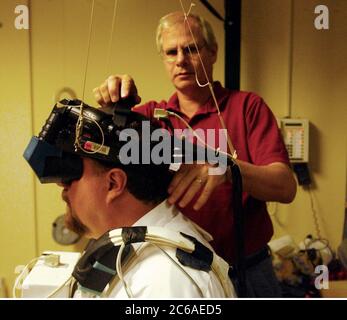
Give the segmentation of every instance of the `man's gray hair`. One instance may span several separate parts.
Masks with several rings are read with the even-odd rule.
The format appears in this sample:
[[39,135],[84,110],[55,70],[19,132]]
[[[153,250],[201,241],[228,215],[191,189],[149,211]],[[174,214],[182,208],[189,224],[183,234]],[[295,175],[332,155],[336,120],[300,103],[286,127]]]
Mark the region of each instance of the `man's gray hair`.
[[[166,15],[161,18],[158,25],[156,33],[156,43],[158,52],[162,54],[162,34],[163,30],[176,24],[177,23],[184,23],[185,16],[184,16],[183,12],[174,12]],[[203,37],[205,41],[206,47],[209,51],[217,46],[217,42],[212,28],[209,22],[200,16],[193,14],[189,14],[188,19],[193,19],[201,29]]]

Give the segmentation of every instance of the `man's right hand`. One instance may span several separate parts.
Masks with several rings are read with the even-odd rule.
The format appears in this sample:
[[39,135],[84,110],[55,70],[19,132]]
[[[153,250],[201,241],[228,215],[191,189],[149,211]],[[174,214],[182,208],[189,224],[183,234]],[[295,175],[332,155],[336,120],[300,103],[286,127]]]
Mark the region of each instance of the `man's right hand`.
[[136,86],[133,79],[128,75],[110,75],[100,86],[93,89],[94,96],[98,104],[104,107],[110,106],[121,99],[129,97],[134,97],[136,104],[140,103],[142,99],[138,95]]

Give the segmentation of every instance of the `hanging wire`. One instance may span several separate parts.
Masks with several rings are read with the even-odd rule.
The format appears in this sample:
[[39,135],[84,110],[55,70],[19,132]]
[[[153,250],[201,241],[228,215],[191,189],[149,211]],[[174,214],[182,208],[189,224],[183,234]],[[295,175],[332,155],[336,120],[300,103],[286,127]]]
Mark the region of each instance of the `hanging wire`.
[[[191,28],[188,18],[193,6],[196,4],[191,3],[187,13],[183,5],[182,0],[179,0],[184,15],[184,19],[187,26],[188,26],[189,32],[191,36],[196,50],[198,55],[198,58],[202,67],[206,82],[205,84],[201,84],[197,76],[197,71],[193,63],[193,65],[195,72],[196,81],[199,87],[204,87],[208,86],[215,106],[216,107],[221,126],[224,130],[226,136],[225,136],[229,150],[233,160],[237,159],[237,154],[234,148],[226,127],[225,122],[221,114],[219,106],[214,92],[213,87],[207,74],[205,66],[201,57],[199,48],[198,48],[196,40]],[[192,55],[189,47],[188,45],[188,49],[191,55]]]
[[314,206],[314,202],[313,195],[312,191],[309,185],[308,184],[308,188],[310,199],[311,211],[312,209],[314,223],[316,232],[318,239],[322,239],[321,235],[321,231],[318,218],[317,212]]
[[[104,146],[104,134],[102,129],[98,123],[93,119],[89,118],[92,122],[96,124],[100,131],[102,137],[102,141],[98,149],[94,151],[90,151],[85,149],[80,143],[80,137],[82,136],[84,121],[84,117],[85,117],[83,113],[84,109],[84,102],[83,104],[84,99],[86,83],[87,73],[89,62],[90,53],[91,41],[93,26],[94,14],[95,4],[95,0],[93,0],[92,5],[90,19],[89,31],[88,42],[87,56],[85,68],[84,73],[83,87],[81,104],[80,105],[80,113],[76,124],[75,137],[75,152],[79,148],[84,152],[88,154],[94,154],[99,152]],[[109,44],[106,67],[107,71],[109,70],[111,57],[114,29],[116,19],[118,4],[118,0],[114,0],[113,13],[111,30],[111,34]]]
[[111,36],[109,42],[108,54],[107,58],[106,69],[106,73],[108,74],[110,70],[110,63],[111,59],[112,47],[114,32],[115,23],[117,14],[118,4],[118,0],[114,0],[113,13],[111,31]]
[[204,146],[209,149],[217,152],[224,155],[232,158],[232,155],[226,152],[220,150],[220,148],[215,149],[214,147],[210,145],[201,138],[189,124],[185,119],[178,114],[174,113],[176,112],[167,111],[168,114],[173,116],[177,118],[186,125],[189,130],[193,135],[193,136],[197,138],[198,141]]
[[85,92],[87,74],[89,61],[91,43],[91,39],[93,27],[94,10],[95,6],[95,0],[93,0],[91,10],[89,28],[88,42],[86,63],[85,65],[83,82],[82,97],[81,101],[79,118],[78,119],[76,124],[75,145],[74,143],[75,149],[76,152],[78,148],[78,147],[83,150],[84,150],[80,145],[79,140],[82,134],[83,128],[83,116],[84,104],[83,104]]
[[122,258],[122,254],[126,246],[124,242],[121,245],[116,258],[116,268],[117,274],[123,285],[126,291],[128,298],[134,298],[134,296],[130,288],[125,280],[123,276],[121,260]]
[[84,99],[86,83],[87,74],[89,62],[90,53],[91,41],[93,27],[94,13],[95,4],[95,0],[93,0],[92,5],[90,18],[89,31],[88,39],[87,54],[86,62],[85,66],[83,82],[82,101],[84,101]]

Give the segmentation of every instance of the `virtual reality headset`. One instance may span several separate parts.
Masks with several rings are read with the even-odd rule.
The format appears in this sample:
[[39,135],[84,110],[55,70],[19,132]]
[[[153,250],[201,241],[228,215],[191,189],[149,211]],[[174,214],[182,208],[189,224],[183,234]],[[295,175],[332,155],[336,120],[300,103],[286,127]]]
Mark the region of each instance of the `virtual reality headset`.
[[[24,153],[24,157],[35,172],[41,183],[69,183],[74,180],[80,179],[83,173],[83,157],[95,159],[109,166],[121,166],[125,164],[121,155],[121,149],[128,141],[119,138],[123,129],[129,129],[146,121],[150,122],[151,130],[161,128],[161,125],[155,123],[139,113],[131,111],[131,107],[135,104],[130,100],[121,100],[115,107],[98,109],[84,104],[79,100],[62,100],[55,105],[40,133],[32,138]],[[169,146],[169,154],[166,158],[168,167],[172,163],[191,163],[197,160],[216,158],[216,151],[199,146],[186,141],[182,144],[182,140],[168,133],[161,141],[162,145]],[[225,156],[218,154],[218,164],[226,164],[230,160]],[[148,141],[150,152],[159,142]],[[138,151],[141,159],[142,146]],[[147,163],[151,165],[158,165],[154,162]]]
[[87,157],[99,160],[105,163],[114,164],[120,163],[119,156],[119,152],[121,145],[125,143],[118,140],[119,130],[123,129],[127,124],[127,122],[147,119],[141,115],[130,110],[130,106],[124,104],[117,107],[118,116],[110,109],[96,109],[83,103],[83,116],[81,126],[81,134],[77,139],[78,143],[76,146],[76,130],[80,115],[82,102],[78,100],[62,100],[55,105],[39,135],[32,138],[24,152],[24,157],[32,168],[39,179],[41,183],[68,183],[74,180],[80,179],[83,173],[83,162],[82,157]]

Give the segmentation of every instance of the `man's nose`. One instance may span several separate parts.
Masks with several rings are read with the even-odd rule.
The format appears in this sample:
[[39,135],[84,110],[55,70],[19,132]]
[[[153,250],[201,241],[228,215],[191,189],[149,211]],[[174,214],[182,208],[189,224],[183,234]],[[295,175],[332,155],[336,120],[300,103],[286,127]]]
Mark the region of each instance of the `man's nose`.
[[180,49],[180,50],[177,51],[176,62],[177,65],[181,65],[185,63],[187,58],[188,58],[188,56],[184,51]]

